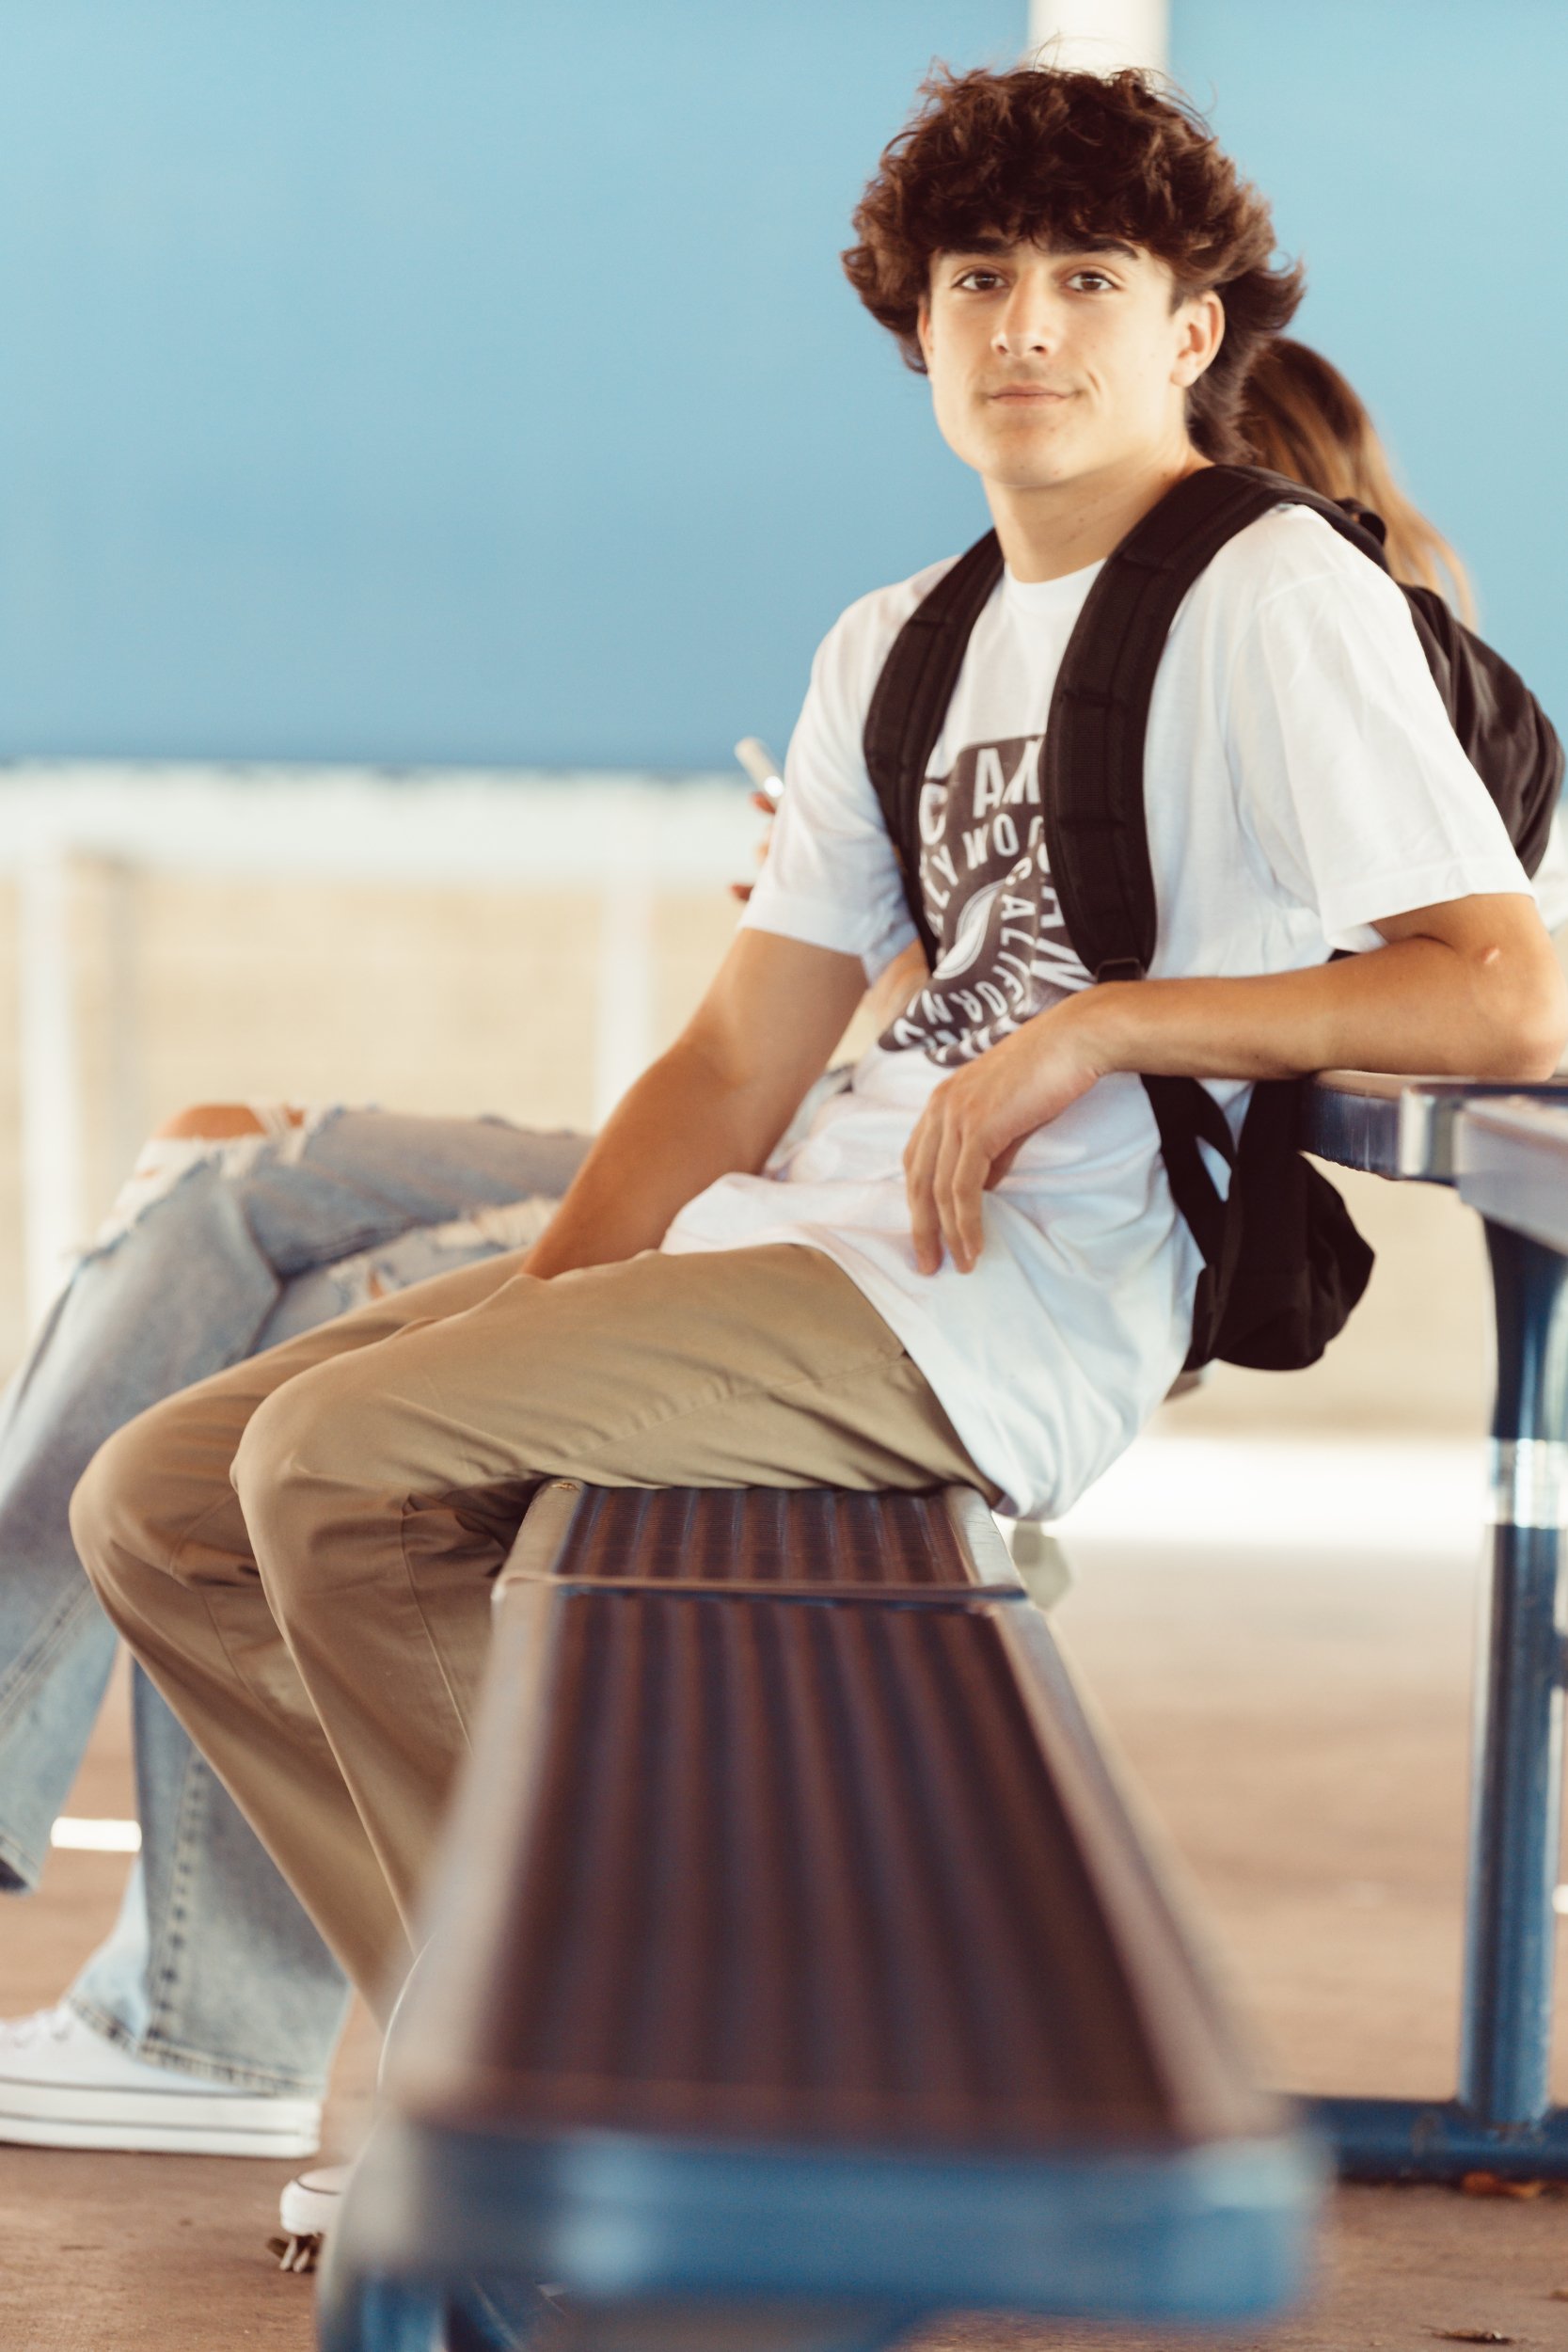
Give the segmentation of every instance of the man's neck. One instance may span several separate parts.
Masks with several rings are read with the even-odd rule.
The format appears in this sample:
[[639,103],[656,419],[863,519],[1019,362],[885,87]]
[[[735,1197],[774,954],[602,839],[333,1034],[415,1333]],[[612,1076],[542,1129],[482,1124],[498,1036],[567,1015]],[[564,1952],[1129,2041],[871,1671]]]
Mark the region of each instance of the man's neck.
[[1187,443],[1150,453],[1146,460],[1046,487],[1024,489],[986,482],[986,494],[1006,562],[1014,579],[1023,582],[1040,582],[1063,577],[1106,557],[1133,526],[1180,480],[1210,462]]

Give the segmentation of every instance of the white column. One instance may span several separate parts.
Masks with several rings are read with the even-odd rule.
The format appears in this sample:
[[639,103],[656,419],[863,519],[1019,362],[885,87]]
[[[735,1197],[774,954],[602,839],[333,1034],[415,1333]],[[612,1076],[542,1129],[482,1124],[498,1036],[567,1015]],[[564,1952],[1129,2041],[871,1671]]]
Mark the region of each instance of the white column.
[[65,850],[42,845],[26,856],[18,872],[20,1126],[24,1292],[29,1328],[36,1327],[65,1275],[71,1254],[82,1242],[83,1162],[71,933],[71,864]]
[[1029,37],[1031,52],[1047,49],[1042,62],[1104,73],[1131,65],[1164,72],[1168,64],[1168,0],[1030,0]]
[[657,858],[657,816],[646,794],[632,786],[608,796],[598,810],[601,882],[593,1119],[596,1129],[652,1058],[655,1051],[654,991],[655,979],[654,931]]
[[594,1114],[595,1131],[654,1057],[653,998],[654,977],[653,934],[655,894],[646,877],[624,874],[610,882],[599,900],[600,941],[598,954]]
[[117,1182],[132,1168],[147,1132],[148,1104],[140,996],[140,873],[136,866],[125,857],[104,857],[95,863],[102,901],[101,921],[106,984],[107,1099],[104,1107],[110,1163]]

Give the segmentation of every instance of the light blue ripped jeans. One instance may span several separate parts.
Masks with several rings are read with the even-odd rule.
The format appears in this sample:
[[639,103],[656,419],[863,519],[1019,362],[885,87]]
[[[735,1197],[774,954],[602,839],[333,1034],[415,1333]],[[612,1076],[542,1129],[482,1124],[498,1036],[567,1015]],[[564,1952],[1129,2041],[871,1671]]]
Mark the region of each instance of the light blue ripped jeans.
[[[76,1559],[66,1517],[73,1487],[98,1446],[118,1427],[164,1396],[391,1289],[532,1241],[588,1147],[586,1137],[529,1133],[498,1120],[457,1120],[341,1108],[309,1116],[302,1128],[266,1113],[268,1132],[220,1144],[173,1137],[150,1144],[97,1244],[82,1258],[0,1406],[0,1892],[30,1891],[93,1725],[112,1663],[116,1639]],[[91,2025],[149,2061],[257,2090],[313,2095],[323,2089],[348,2001],[340,1969],[224,1789],[138,1667],[132,1687],[140,1850],[113,1933],[87,1963],[66,1997]]]

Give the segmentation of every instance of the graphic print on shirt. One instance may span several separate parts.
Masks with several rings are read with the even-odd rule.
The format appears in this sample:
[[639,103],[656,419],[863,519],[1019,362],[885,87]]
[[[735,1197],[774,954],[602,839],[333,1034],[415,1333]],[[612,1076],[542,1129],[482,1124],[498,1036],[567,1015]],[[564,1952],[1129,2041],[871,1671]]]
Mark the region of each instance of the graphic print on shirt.
[[941,952],[930,979],[889,1026],[879,1041],[884,1050],[917,1049],[944,1068],[973,1059],[1040,1010],[1090,982],[1072,948],[1049,871],[1041,812],[1040,766],[1043,735],[964,747],[944,780],[927,779],[921,791],[919,879],[927,917]]

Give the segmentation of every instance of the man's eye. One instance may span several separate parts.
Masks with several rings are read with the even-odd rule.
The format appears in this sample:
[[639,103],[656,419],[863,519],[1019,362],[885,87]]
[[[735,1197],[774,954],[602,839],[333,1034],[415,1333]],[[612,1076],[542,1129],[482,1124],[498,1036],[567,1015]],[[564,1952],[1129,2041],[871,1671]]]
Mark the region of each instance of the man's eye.
[[1083,270],[1073,274],[1069,282],[1074,286],[1082,286],[1087,281],[1092,281],[1090,291],[1104,289],[1114,291],[1116,282],[1104,273],[1097,270]]
[[980,291],[989,291],[1002,282],[998,272],[983,269],[971,269],[959,275],[954,283],[960,288],[974,288]]

